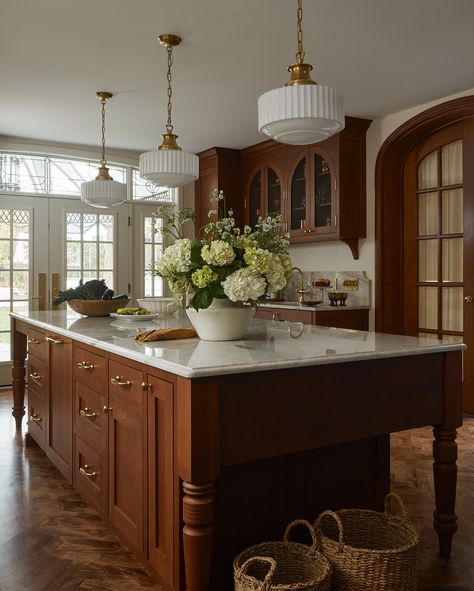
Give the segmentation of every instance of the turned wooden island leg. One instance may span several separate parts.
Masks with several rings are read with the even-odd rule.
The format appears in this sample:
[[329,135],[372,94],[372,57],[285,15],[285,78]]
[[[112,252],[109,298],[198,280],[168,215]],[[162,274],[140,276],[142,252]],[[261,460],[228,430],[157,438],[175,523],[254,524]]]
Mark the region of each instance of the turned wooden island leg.
[[457,456],[456,429],[444,429],[436,426],[433,430],[434,435],[433,450],[434,463],[433,467],[436,508],[434,512],[433,525],[439,536],[439,552],[441,557],[450,558],[453,534],[457,531],[457,516],[455,512],[457,469]]
[[21,429],[22,419],[25,413],[24,399],[25,387],[25,371],[26,349],[26,335],[16,329],[15,322],[13,319],[11,324],[13,341],[12,342],[13,355],[12,372],[12,383],[13,401],[12,414],[15,419],[17,431]]
[[212,526],[213,514],[213,498],[212,493],[213,483],[199,485],[183,482],[183,519],[184,523],[183,532],[183,540],[185,563],[186,587],[188,591],[207,591],[210,586],[210,579],[212,555],[213,530]]

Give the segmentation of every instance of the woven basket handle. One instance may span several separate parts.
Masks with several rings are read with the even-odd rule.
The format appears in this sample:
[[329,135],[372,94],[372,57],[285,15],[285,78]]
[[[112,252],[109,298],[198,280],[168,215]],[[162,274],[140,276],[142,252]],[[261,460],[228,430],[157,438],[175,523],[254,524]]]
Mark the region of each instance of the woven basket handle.
[[410,524],[409,517],[405,506],[401,498],[398,494],[394,493],[388,493],[385,498],[385,516],[391,516],[400,517],[402,521],[406,524]]
[[245,574],[246,574],[248,567],[253,563],[259,562],[260,563],[264,562],[268,564],[269,568],[268,572],[265,577],[260,588],[260,591],[267,591],[270,586],[272,578],[277,566],[276,561],[272,558],[263,556],[261,557],[252,557],[246,560],[242,565],[236,572],[237,578]]
[[337,513],[329,510],[326,510],[318,517],[315,523],[315,528],[318,538],[322,535],[322,531],[321,524],[322,520],[326,517],[331,517],[336,523],[338,530],[338,553],[342,552],[344,548],[344,534],[343,525],[341,520]]
[[304,525],[309,531],[311,536],[312,542],[310,548],[312,552],[317,551],[319,547],[319,543],[313,526],[306,520],[302,519],[298,519],[290,523],[286,528],[283,539],[284,543],[289,541],[290,533],[294,526],[299,525]]

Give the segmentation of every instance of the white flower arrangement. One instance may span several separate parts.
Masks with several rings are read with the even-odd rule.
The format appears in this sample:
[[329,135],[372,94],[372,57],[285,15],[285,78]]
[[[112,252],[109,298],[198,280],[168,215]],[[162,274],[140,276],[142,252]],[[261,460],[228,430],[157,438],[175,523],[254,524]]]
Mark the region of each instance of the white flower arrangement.
[[163,217],[166,223],[161,231],[175,241],[166,248],[155,270],[156,273],[167,280],[172,291],[179,297],[188,294],[189,306],[197,310],[207,308],[215,298],[255,304],[262,300],[267,294],[275,292],[285,287],[290,277],[292,265],[288,252],[288,235],[280,233],[281,225],[281,215],[274,215],[263,218],[259,217],[255,229],[245,226],[243,231],[236,227],[232,210],[228,211],[226,216],[222,217],[218,214],[225,209],[225,198],[223,192],[216,189],[211,199],[218,207],[208,213],[209,217],[217,215],[217,221],[207,223],[198,235],[203,236],[192,241],[182,236],[182,226],[188,221],[195,221],[196,215],[190,208],[176,212],[171,205],[163,205],[155,212],[155,216]]

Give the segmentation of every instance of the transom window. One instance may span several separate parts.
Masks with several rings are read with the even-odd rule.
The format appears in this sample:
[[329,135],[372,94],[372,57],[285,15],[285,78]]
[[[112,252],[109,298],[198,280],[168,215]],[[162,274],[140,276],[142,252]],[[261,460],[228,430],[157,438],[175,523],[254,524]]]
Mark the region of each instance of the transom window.
[[150,216],[144,216],[144,230],[143,235],[144,239],[143,244],[144,251],[143,255],[144,265],[144,297],[154,297],[163,295],[163,279],[152,271],[154,270],[163,253],[163,241],[162,234],[160,230],[163,226],[163,219]]

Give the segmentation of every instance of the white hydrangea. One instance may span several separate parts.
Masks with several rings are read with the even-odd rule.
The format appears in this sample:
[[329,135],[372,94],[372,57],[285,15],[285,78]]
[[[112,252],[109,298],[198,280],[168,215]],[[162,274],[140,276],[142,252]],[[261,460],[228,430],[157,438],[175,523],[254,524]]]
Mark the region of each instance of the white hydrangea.
[[231,300],[235,302],[240,301],[244,302],[256,300],[265,293],[267,285],[266,281],[263,276],[247,267],[244,267],[229,275],[222,284],[226,296]]
[[167,247],[164,252],[162,257],[157,266],[158,273],[164,277],[175,274],[189,271],[191,263],[191,240],[187,238],[175,240],[175,243]]
[[250,269],[259,273],[264,274],[271,270],[273,263],[272,254],[268,250],[260,248],[254,246],[250,246],[245,249],[244,256],[245,262]]
[[222,266],[232,263],[235,257],[235,253],[231,245],[222,240],[214,240],[208,245],[204,245],[201,250],[201,255],[205,262],[209,264],[209,265]]
[[279,255],[275,254],[270,254],[271,262],[268,270],[264,273],[266,279],[268,283],[268,291],[272,293],[284,288],[287,282],[285,276],[285,269],[283,264]]

